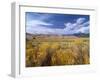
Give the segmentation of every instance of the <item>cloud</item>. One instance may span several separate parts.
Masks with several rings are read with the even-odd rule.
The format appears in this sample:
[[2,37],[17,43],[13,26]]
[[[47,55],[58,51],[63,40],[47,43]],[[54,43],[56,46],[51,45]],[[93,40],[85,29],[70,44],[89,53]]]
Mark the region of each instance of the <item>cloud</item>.
[[65,26],[64,30],[65,28],[65,30],[69,30],[73,29],[74,25],[72,23],[69,22],[64,24]]
[[73,33],[71,34],[78,33],[89,33],[89,21],[85,21],[85,18],[78,18],[75,23],[68,23],[70,22],[66,23],[65,24],[65,30],[68,32]]
[[48,14],[42,14],[42,15],[41,17],[41,13],[37,13],[31,14],[31,15],[30,17],[30,12],[27,18],[26,27],[26,31],[27,33],[38,34],[42,34],[40,33],[44,34],[48,34],[53,32],[54,34],[53,30],[43,26],[51,26],[54,25],[49,22],[47,22],[45,21],[49,19],[52,17]]
[[33,26],[43,25],[45,26],[52,25],[54,24],[49,23],[39,20],[30,20],[32,21],[27,21],[27,26],[32,26],[35,27]]
[[84,27],[88,27],[90,24],[90,22],[88,21],[82,24]]
[[78,24],[82,24],[85,20],[85,18],[78,18],[76,22]]
[[89,33],[89,21],[85,21],[85,18],[77,18],[79,19],[75,19],[77,20],[73,23],[70,22],[64,23],[65,28],[61,29],[56,28],[58,29],[56,29],[48,27],[43,27],[46,26],[55,26],[53,24],[46,22],[42,20],[32,20],[27,22],[27,26],[26,29],[27,33],[38,34],[59,34],[59,35],[63,34],[67,34],[82,33]]
[[39,33],[46,34],[50,32],[52,33],[52,29],[50,29],[46,27],[43,26],[50,26],[54,24],[49,23],[39,20],[31,20],[33,21],[28,21],[26,25],[27,25],[26,30],[27,33],[39,34],[41,34]]
[[80,33],[89,33],[89,27],[83,27],[76,31],[76,33],[82,32]]

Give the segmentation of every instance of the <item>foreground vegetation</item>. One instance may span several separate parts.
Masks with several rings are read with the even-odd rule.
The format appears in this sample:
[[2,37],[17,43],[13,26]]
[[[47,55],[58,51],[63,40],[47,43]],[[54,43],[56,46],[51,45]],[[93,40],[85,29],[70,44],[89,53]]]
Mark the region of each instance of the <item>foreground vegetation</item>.
[[89,61],[89,38],[82,38],[82,37],[80,38],[72,36],[71,37],[69,36],[32,36],[32,38],[30,39],[26,39],[26,67],[44,66],[48,66],[69,65],[76,65],[83,64],[87,64],[91,63]]

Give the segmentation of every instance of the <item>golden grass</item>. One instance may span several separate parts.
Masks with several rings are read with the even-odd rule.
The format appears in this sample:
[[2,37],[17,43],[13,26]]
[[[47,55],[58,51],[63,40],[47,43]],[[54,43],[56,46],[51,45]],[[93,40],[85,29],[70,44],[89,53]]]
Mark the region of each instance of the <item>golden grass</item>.
[[61,65],[75,65],[84,64],[88,64],[90,63],[89,58],[89,38],[82,38],[70,37],[72,38],[68,37],[49,37],[45,36],[47,37],[38,38],[36,37],[35,39],[29,40],[26,41],[26,67],[44,66],[48,66]]

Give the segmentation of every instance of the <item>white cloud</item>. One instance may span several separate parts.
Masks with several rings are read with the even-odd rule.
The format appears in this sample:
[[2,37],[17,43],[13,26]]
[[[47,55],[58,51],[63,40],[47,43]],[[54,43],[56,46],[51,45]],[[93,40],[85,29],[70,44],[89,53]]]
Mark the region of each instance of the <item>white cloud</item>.
[[68,32],[69,32],[73,34],[74,33],[81,33],[79,32],[84,33],[89,33],[89,21],[85,22],[85,18],[78,18],[75,23],[68,23],[70,22],[66,23],[65,24],[66,28],[65,28],[67,33]]
[[74,27],[72,23],[69,22],[64,24],[65,25],[65,29],[64,27],[65,30],[70,30],[74,28],[72,27]]
[[82,32],[80,33],[89,33],[89,27],[83,27],[76,31],[76,33]]
[[45,26],[50,25],[54,25],[50,23],[49,23],[39,20],[32,20],[27,22],[27,26],[34,26],[43,25],[47,25]]
[[90,25],[88,24],[91,22],[88,21],[82,24],[85,28],[86,27]]
[[76,22],[78,24],[82,24],[85,20],[85,18],[78,18]]
[[79,32],[84,33],[89,33],[89,21],[87,21],[86,23],[85,18],[78,18],[75,23],[73,23],[69,22],[64,24],[65,26],[65,28],[63,29],[56,29],[52,28],[54,29],[47,27],[43,27],[45,26],[54,25],[50,23],[49,23],[39,20],[34,20],[27,22],[27,28],[26,29],[27,33],[38,34],[60,34],[58,35],[63,34],[68,34],[81,33]]
[[26,28],[27,32],[27,33],[38,34],[64,34],[64,30],[62,29],[54,29],[41,26],[39,26],[31,27],[33,26],[29,27]]

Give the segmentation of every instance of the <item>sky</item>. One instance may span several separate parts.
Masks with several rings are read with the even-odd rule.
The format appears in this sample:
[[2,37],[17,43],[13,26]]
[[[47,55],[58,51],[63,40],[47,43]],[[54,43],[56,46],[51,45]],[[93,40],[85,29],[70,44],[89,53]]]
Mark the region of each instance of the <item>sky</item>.
[[89,15],[85,15],[73,14],[66,14],[50,13],[41,13],[31,12],[27,12],[25,13],[26,27],[26,33],[37,34],[56,34],[60,35],[64,34],[68,35],[68,34],[83,33],[88,34],[89,32],[89,26],[90,26],[89,22],[90,20]]

